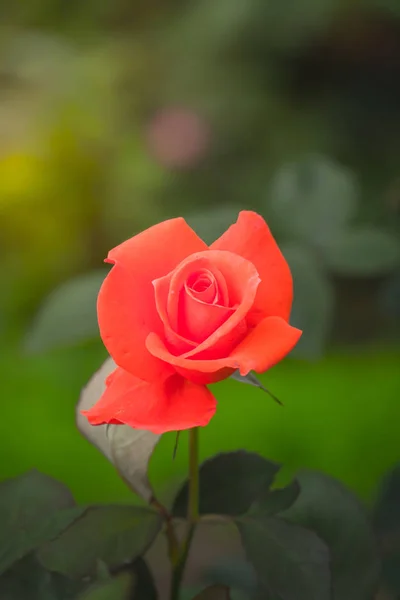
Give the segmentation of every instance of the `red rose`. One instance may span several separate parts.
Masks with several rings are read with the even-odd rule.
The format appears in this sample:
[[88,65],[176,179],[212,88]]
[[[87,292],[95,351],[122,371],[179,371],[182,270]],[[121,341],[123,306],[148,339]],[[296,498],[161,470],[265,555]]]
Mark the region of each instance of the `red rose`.
[[302,333],[288,324],[293,294],[291,273],[265,221],[256,212],[240,212],[237,222],[209,247],[196,234],[181,217],[169,220],[152,227],[111,250],[107,260],[113,267],[104,282],[98,296],[98,319],[102,340],[118,367],[106,381],[107,388],[100,400],[89,410],[84,412],[91,424],[121,423],[158,433],[206,425],[216,411],[216,400],[205,385],[227,378],[238,369],[243,376],[252,370],[261,373],[280,361],[296,344]]

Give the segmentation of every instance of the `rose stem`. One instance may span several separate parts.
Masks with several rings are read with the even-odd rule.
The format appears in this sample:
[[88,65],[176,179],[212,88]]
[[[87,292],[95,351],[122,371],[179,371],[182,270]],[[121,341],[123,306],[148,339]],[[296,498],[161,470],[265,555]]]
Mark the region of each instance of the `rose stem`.
[[188,483],[189,487],[188,512],[187,520],[188,522],[188,527],[185,539],[183,543],[180,558],[176,565],[173,565],[170,600],[178,600],[179,596],[180,586],[187,560],[192,539],[197,521],[199,517],[199,458],[198,445],[199,433],[198,428],[193,428],[189,430],[189,479]]
[[176,536],[173,521],[172,515],[168,511],[154,496],[149,503],[160,513],[165,523],[165,531],[167,539],[168,547],[168,551],[171,564],[174,565],[178,562],[180,554],[179,542]]
[[194,428],[189,430],[189,492],[188,515],[189,524],[195,525],[199,516],[199,428]]

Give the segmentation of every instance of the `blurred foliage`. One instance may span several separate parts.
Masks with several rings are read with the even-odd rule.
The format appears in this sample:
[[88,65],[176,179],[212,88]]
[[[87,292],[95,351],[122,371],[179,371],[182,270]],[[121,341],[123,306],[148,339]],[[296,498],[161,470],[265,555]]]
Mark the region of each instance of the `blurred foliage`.
[[[4,4],[0,39],[0,246],[5,257],[3,268],[5,283],[0,306],[5,330],[26,327],[46,293],[66,279],[97,267],[109,248],[135,232],[169,216],[183,213],[208,242],[218,236],[234,219],[241,208],[254,208],[266,217],[291,262],[296,288],[293,322],[306,330],[296,355],[319,356],[330,342],[392,338],[399,327],[397,272],[400,266],[400,238],[398,164],[400,131],[398,75],[400,71],[399,16],[393,5],[365,1],[351,9],[343,2],[303,0],[295,7],[287,0],[272,8],[260,0],[207,2],[131,3],[124,0],[64,4],[56,0],[37,0],[27,7],[22,3]],[[359,281],[370,287],[361,300],[365,309],[349,330],[351,319],[337,320],[338,303],[345,297],[344,310],[352,316],[354,303],[360,301],[350,282]]]
[[[286,487],[278,487],[275,480],[281,466],[250,452],[240,451],[215,455],[199,467],[200,513],[195,523],[190,520],[188,481],[184,482],[173,500],[171,513],[154,495],[148,507],[116,504],[77,507],[67,489],[55,480],[32,471],[1,484],[0,522],[6,523],[6,535],[1,536],[0,590],[7,600],[19,600],[28,588],[35,597],[51,600],[111,600],[196,599],[223,600],[243,597],[249,600],[368,600],[378,598],[378,590],[394,589],[397,585],[387,574],[384,537],[397,541],[398,512],[395,507],[398,499],[398,469],[390,473],[375,508],[375,519],[346,487],[336,480],[316,471],[303,471]],[[225,550],[210,570],[198,568],[197,583],[200,590],[184,589],[182,575],[189,549],[193,564],[199,561],[198,534],[206,525],[217,528],[235,548],[234,554]],[[158,535],[162,530],[178,549],[177,562],[170,556],[169,574],[172,583],[171,588],[163,577],[163,568],[148,549],[157,544]],[[183,526],[189,533],[181,541],[178,531]],[[210,550],[211,542],[210,533],[203,543]],[[228,531],[237,537],[227,537]],[[9,514],[14,517],[8,524]]]
[[[36,460],[76,481],[74,466],[62,458],[66,447],[77,460],[72,415],[78,392],[103,357],[95,321],[95,299],[103,260],[110,248],[133,234],[165,218],[182,214],[208,243],[219,236],[242,209],[255,209],[266,218],[291,266],[296,290],[291,322],[305,330],[294,357],[322,360],[302,378],[306,363],[292,364],[267,376],[277,390],[302,405],[303,413],[292,404],[285,414],[286,430],[279,417],[264,413],[265,428],[258,425],[259,405],[250,410],[248,440],[258,431],[256,444],[294,463],[323,463],[365,494],[370,493],[377,476],[398,456],[394,427],[398,389],[397,361],[400,326],[400,176],[400,11],[397,0],[363,0],[351,5],[343,0],[283,0],[277,4],[258,0],[190,1],[74,0],[4,0],[0,7],[0,250],[2,258],[2,283],[0,291],[0,370],[4,402],[1,451],[13,457],[3,461],[1,476]],[[239,399],[224,413],[223,441],[243,422]],[[7,424],[18,419],[33,454],[21,459],[21,446]],[[125,495],[113,480],[101,475],[94,485],[96,493]],[[373,350],[356,365],[346,352],[371,342]],[[63,344],[76,348],[73,354],[49,354]],[[371,459],[371,469],[355,467],[362,454]],[[46,446],[56,441],[65,445],[51,457]],[[26,351],[49,351],[44,357],[23,356]],[[211,425],[208,452],[218,435]],[[158,462],[163,475],[174,469]],[[379,452],[369,441],[379,436]],[[228,385],[220,393],[236,395]],[[331,355],[338,344],[342,357]]]

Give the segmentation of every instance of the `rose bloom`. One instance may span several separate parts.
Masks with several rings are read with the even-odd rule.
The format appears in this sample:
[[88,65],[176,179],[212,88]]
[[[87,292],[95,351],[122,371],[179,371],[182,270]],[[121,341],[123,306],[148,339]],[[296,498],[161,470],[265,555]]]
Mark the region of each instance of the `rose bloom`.
[[124,424],[158,433],[207,425],[216,410],[216,400],[206,385],[228,378],[237,369],[243,377],[251,371],[262,373],[286,356],[299,340],[302,332],[289,324],[293,293],[292,277],[288,265],[263,218],[253,212],[244,211],[239,214],[237,222],[210,246],[206,245],[181,217],[160,223],[133,237],[110,251],[106,261],[113,265],[99,292],[97,308],[101,338],[117,367],[106,381],[106,390],[98,402],[89,410],[83,412],[91,424]]

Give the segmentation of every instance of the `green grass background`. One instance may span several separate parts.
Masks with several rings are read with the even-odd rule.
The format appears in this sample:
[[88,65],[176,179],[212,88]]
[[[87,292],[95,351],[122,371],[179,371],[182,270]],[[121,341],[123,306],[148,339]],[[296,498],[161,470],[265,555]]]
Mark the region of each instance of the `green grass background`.
[[[201,430],[201,459],[218,452],[244,448],[285,464],[281,475],[288,478],[298,467],[308,467],[322,470],[342,480],[366,499],[372,499],[378,480],[400,457],[399,415],[400,405],[399,347],[332,354],[320,361],[309,363],[288,358],[260,379],[285,403],[282,408],[259,390],[234,381],[223,382],[212,387],[219,402],[217,414],[208,427]],[[132,496],[105,458],[79,434],[74,424],[74,408],[81,388],[105,357],[104,349],[97,343],[89,346],[61,351],[47,356],[29,357],[7,350],[0,362],[1,400],[0,439],[0,479],[16,475],[34,467],[65,482],[80,502],[130,501]],[[175,434],[164,435],[151,460],[150,476],[159,493],[184,476],[186,468],[186,435],[181,436],[177,457],[172,461]]]

